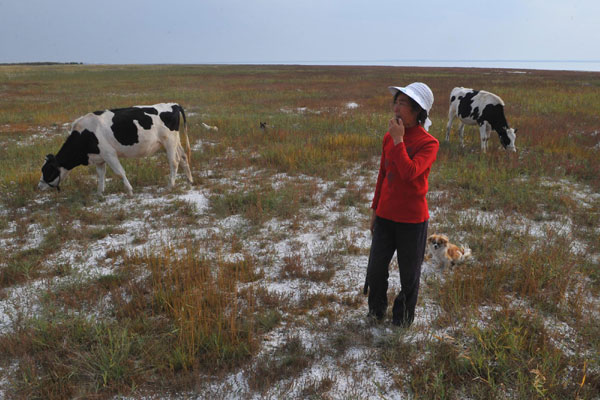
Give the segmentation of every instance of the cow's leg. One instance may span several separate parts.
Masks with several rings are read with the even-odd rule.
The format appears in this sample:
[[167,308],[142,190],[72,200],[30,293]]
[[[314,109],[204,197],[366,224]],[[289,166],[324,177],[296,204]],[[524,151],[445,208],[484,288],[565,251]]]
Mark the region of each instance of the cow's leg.
[[492,128],[490,124],[488,123],[486,123],[486,147],[487,149],[487,145],[491,137]]
[[170,169],[169,186],[170,188],[174,187],[180,159],[179,153],[177,148],[178,144],[173,141],[168,141],[165,146],[166,151],[169,165]]
[[121,177],[126,190],[130,196],[133,194],[133,189],[131,185],[126,176],[125,172],[116,155],[112,154],[108,154],[104,157],[106,162],[117,176]]
[[180,159],[180,163],[183,167],[187,177],[189,183],[192,184],[193,180],[188,158],[186,153],[182,146],[178,145],[177,151]]
[[480,127],[480,133],[481,149],[483,153],[485,153],[487,149],[488,135],[488,130],[487,123],[483,123]]
[[451,128],[455,114],[453,113],[449,113],[448,117],[448,121],[446,131],[445,141],[446,139],[447,143],[450,139],[450,134]]
[[104,190],[105,184],[106,166],[105,162],[101,164],[96,166],[98,182],[98,194],[102,194]]
[[459,123],[459,127],[458,129],[461,146],[464,146],[464,129],[465,125],[461,120]]

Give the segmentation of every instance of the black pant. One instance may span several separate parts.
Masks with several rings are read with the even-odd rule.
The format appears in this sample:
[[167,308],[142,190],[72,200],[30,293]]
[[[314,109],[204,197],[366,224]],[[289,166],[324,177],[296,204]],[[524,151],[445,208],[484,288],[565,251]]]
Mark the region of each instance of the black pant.
[[406,326],[410,325],[414,319],[414,313],[417,301],[421,269],[424,256],[427,236],[428,221],[416,224],[406,223],[399,223],[378,217],[376,217],[367,272],[367,281],[369,288],[368,304],[370,313],[380,319],[384,317],[387,307],[388,272],[389,264],[396,250],[397,254],[401,284],[401,290],[394,302],[393,311],[393,323]]

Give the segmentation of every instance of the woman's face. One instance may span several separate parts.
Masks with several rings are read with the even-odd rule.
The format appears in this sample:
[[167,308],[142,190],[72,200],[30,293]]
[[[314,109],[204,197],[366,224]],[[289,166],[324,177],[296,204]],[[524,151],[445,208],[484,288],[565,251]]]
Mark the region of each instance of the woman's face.
[[406,95],[404,93],[400,93],[397,97],[393,105],[393,111],[396,118],[400,118],[402,120],[405,127],[412,127],[417,125],[417,113],[412,107],[411,99]]

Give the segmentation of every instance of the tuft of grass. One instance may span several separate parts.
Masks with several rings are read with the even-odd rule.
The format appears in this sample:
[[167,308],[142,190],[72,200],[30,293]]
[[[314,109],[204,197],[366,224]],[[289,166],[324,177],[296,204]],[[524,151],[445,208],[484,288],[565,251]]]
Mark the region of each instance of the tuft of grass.
[[283,265],[281,269],[281,277],[289,279],[305,279],[314,282],[329,282],[335,274],[335,265],[331,263],[327,263],[322,266],[325,268],[309,268],[304,264],[302,255],[298,253],[293,253],[283,257]]
[[275,310],[267,310],[257,316],[257,322],[256,320],[258,326],[262,332],[268,332],[274,329],[280,323],[282,319],[282,315],[279,311]]
[[291,218],[298,214],[301,205],[312,201],[310,194],[305,194],[304,189],[300,187],[286,185],[282,188],[276,190],[271,188],[254,189],[228,193],[219,196],[215,195],[210,198],[211,209],[217,216],[221,218],[232,215],[242,215],[255,224],[259,224],[270,218],[275,217],[285,219]]
[[42,257],[42,251],[36,248],[34,249],[24,250],[8,257],[7,264],[0,271],[0,288],[11,286],[40,276],[40,272],[37,267]]
[[257,360],[255,368],[253,369],[252,376],[248,379],[248,383],[252,389],[261,392],[272,385],[277,382],[285,381],[296,376],[302,372],[310,363],[314,359],[314,355],[304,347],[300,338],[296,336],[291,336],[286,338],[283,344],[277,348],[272,355],[264,355]]
[[[146,372],[145,364],[134,361],[140,350],[133,341],[135,337],[128,333],[127,327],[119,326],[110,327],[101,323],[94,323],[82,318],[75,318],[55,313],[51,319],[37,318],[30,320],[12,341],[5,338],[0,342],[2,350],[11,355],[28,355],[19,359],[17,378],[15,384],[17,394],[25,398],[44,398],[53,399],[74,397],[84,394],[95,396],[102,393],[131,392],[140,373]],[[18,340],[19,345],[15,346],[13,340]]]
[[90,352],[84,356],[81,361],[83,374],[88,375],[88,378],[97,389],[111,387],[121,388],[122,387],[135,388],[136,375],[144,370],[140,363],[134,362],[135,356],[141,350],[133,348],[140,343],[135,343],[137,338],[128,331],[127,327],[112,327],[100,325],[95,327],[94,335],[97,340],[92,346]]
[[147,264],[152,276],[153,308],[163,313],[177,325],[177,348],[174,369],[189,369],[198,364],[209,366],[232,363],[245,358],[252,354],[258,343],[254,333],[255,325],[252,319],[242,318],[253,313],[254,299],[250,291],[246,299],[238,299],[237,283],[240,277],[249,272],[243,272],[248,267],[243,265],[231,273],[232,263],[217,264],[217,272],[213,275],[213,264],[205,260],[194,257],[189,251],[183,256],[177,256],[172,249],[166,248],[160,257],[148,253],[135,261]]

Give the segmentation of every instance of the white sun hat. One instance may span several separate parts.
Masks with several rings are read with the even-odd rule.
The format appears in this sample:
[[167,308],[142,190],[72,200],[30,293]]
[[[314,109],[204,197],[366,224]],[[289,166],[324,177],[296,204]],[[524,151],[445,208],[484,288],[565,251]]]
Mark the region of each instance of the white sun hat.
[[[403,87],[389,86],[388,88],[391,93],[395,96],[397,92],[401,92],[405,94],[415,101],[427,112],[428,116],[433,105],[434,99],[433,94],[431,90],[426,84],[419,82],[415,82]],[[428,117],[424,123],[424,128],[427,130],[432,123]]]

